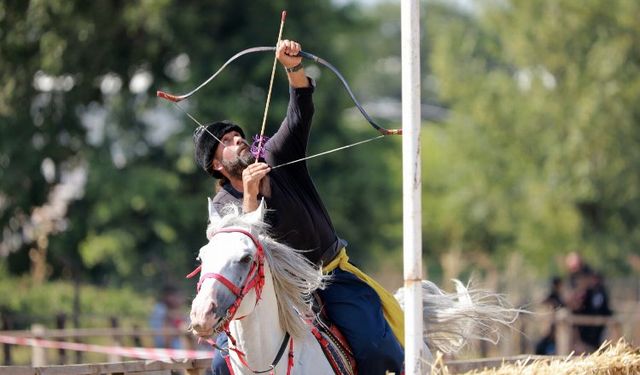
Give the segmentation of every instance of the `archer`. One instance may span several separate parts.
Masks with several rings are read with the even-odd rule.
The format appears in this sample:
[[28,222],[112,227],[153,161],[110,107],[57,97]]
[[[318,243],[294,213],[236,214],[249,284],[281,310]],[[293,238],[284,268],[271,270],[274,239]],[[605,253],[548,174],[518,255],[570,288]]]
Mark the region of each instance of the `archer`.
[[[253,154],[245,138],[244,132],[240,126],[229,121],[221,121],[198,127],[194,134],[196,161],[201,168],[219,181],[219,188],[213,200],[214,206],[222,216],[226,204],[234,204],[242,207],[245,212],[256,210],[262,198],[270,211],[266,218],[274,238],[294,248],[309,250],[304,253],[309,260],[332,276],[327,288],[319,292],[328,316],[340,329],[351,346],[358,365],[359,374],[383,374],[387,371],[398,373],[402,372],[403,352],[401,341],[403,334],[402,311],[393,297],[349,262],[346,250],[347,242],[339,237],[334,228],[330,217],[313,183],[305,161],[272,170],[271,165],[278,165],[305,157],[314,109],[312,97],[315,87],[314,81],[306,76],[300,55],[301,47],[296,41],[282,40],[276,48],[276,58],[286,70],[290,88],[290,99],[286,116],[277,132]],[[214,358],[214,373],[225,373],[224,361]]]

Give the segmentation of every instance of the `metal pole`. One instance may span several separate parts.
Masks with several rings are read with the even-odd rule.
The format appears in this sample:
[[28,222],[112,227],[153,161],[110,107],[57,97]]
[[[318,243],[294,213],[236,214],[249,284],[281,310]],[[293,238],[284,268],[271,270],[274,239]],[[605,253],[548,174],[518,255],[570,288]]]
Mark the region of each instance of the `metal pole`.
[[421,374],[423,365],[421,360],[423,354],[423,316],[421,286],[422,275],[421,200],[421,168],[420,145],[421,108],[420,45],[420,13],[419,0],[401,0],[401,50],[402,76],[403,180],[403,228],[405,307],[405,374],[410,375]]

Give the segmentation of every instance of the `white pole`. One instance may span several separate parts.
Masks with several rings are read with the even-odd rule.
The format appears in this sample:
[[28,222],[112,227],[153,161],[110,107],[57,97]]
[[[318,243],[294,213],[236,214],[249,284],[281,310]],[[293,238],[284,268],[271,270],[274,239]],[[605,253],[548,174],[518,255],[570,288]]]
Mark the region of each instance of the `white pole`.
[[421,102],[420,67],[420,13],[419,0],[401,0],[401,39],[402,83],[402,122],[403,134],[402,138],[403,154],[403,228],[405,307],[405,374],[410,375],[422,374],[423,337],[423,316],[421,291],[422,269],[421,204],[421,176],[420,133],[421,119],[420,106]]

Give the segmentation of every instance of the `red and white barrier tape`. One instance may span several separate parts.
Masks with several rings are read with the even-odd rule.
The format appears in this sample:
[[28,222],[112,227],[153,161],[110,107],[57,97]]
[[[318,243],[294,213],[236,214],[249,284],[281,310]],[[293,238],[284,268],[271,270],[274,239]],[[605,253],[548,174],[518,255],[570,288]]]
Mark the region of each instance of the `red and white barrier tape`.
[[155,348],[131,347],[120,347],[86,344],[70,342],[47,340],[42,339],[0,335],[0,343],[46,348],[55,349],[61,349],[110,354],[140,359],[160,360],[183,359],[192,359],[213,358],[214,351],[196,350],[169,349]]

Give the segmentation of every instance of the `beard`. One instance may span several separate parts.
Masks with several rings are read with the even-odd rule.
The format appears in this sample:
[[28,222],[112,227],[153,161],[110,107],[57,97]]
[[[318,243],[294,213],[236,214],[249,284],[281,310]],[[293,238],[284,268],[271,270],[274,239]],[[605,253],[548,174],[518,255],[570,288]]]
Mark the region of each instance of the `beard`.
[[238,153],[235,159],[231,160],[222,160],[222,164],[226,171],[234,178],[242,179],[242,173],[247,166],[255,162],[255,158],[249,150],[249,146],[243,143],[238,150]]

